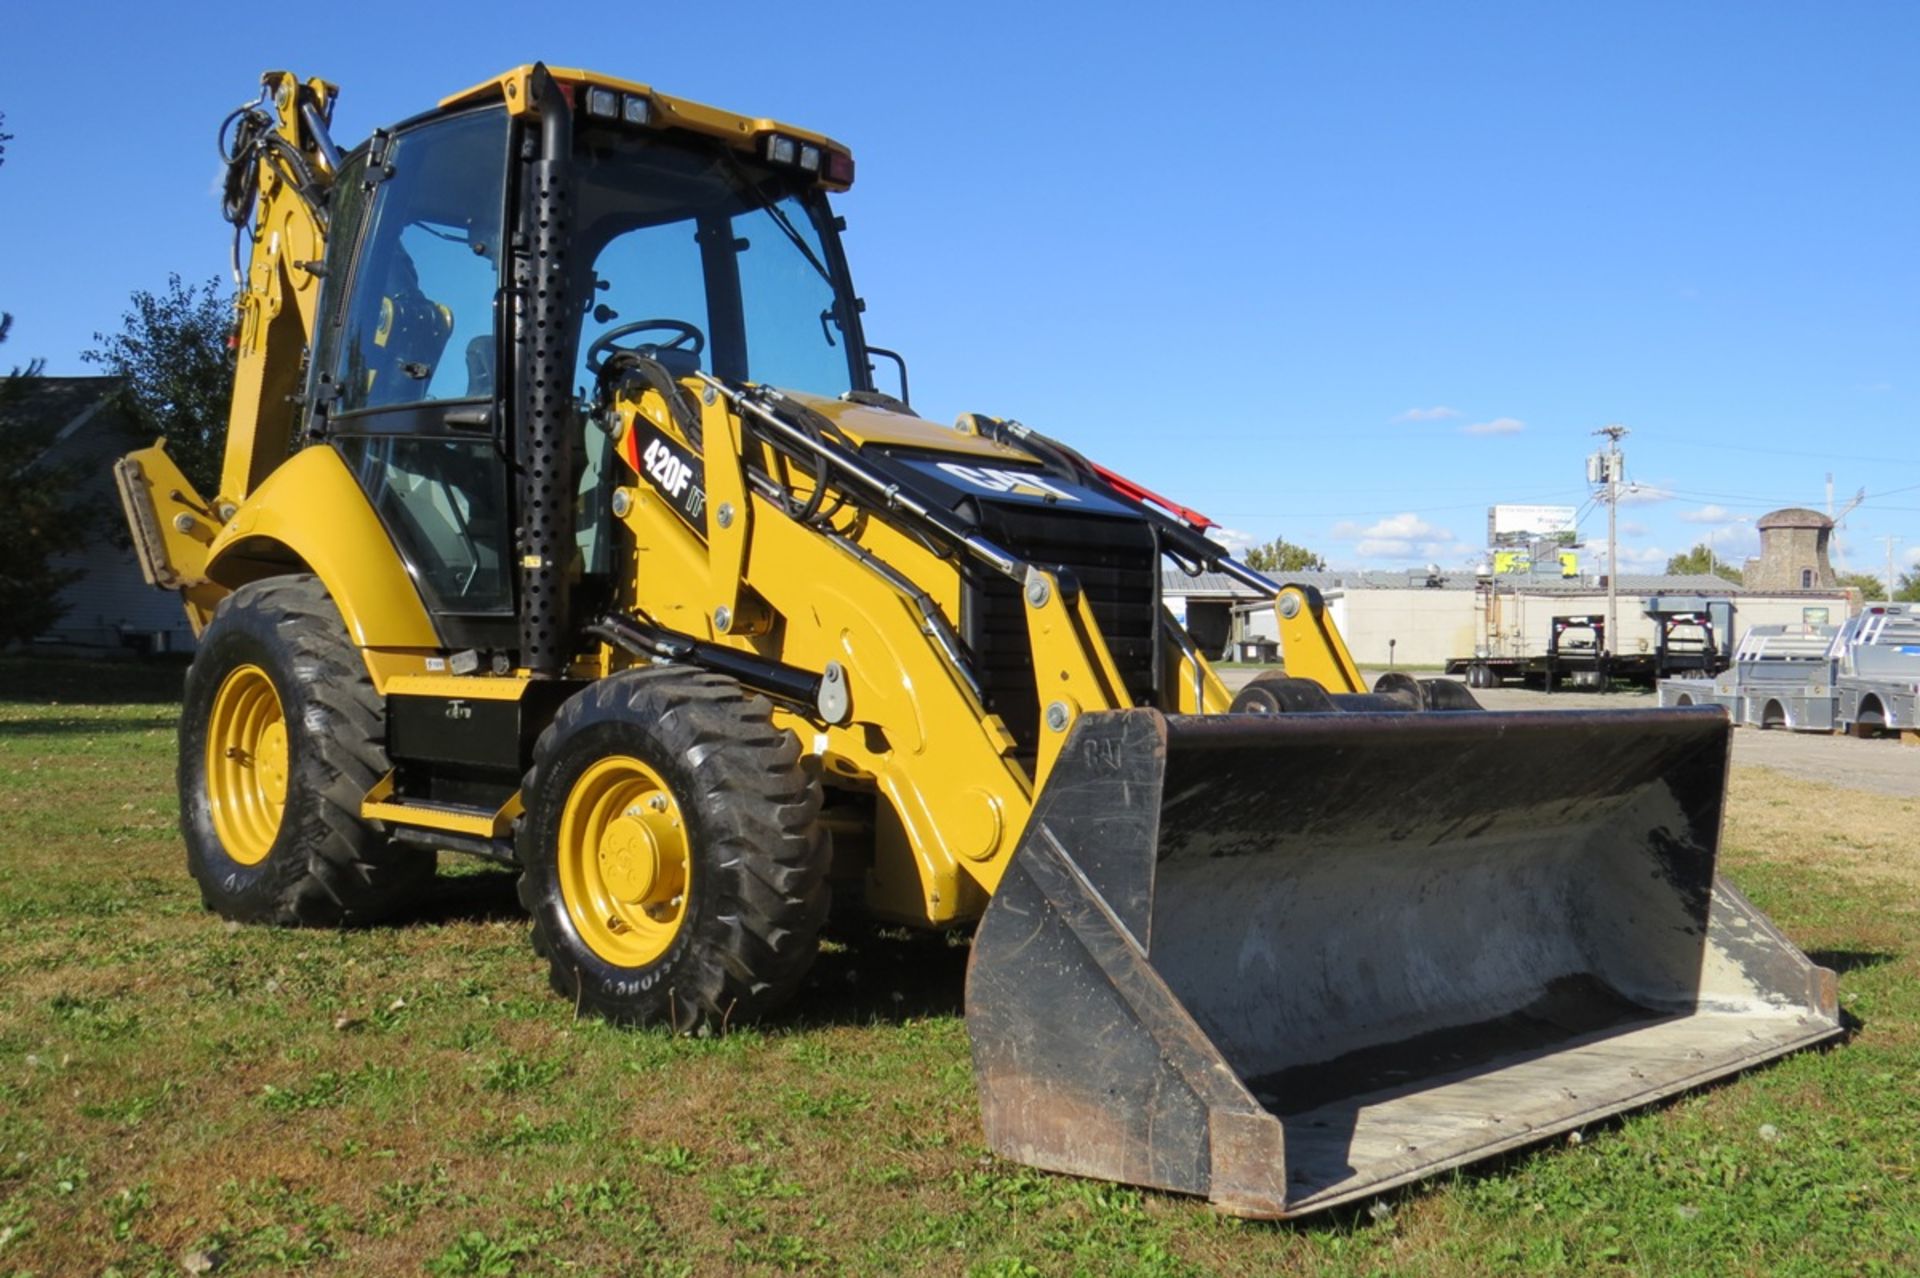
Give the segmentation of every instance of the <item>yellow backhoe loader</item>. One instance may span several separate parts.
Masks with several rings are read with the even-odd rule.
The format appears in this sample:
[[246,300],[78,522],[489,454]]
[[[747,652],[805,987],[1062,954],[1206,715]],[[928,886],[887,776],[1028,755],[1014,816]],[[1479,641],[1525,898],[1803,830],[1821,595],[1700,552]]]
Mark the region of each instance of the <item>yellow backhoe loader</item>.
[[[448,849],[511,864],[555,989],[592,1014],[689,1030],[767,1014],[795,993],[835,908],[925,929],[975,928],[965,1002],[987,1135],[996,1151],[1036,1166],[1197,1194],[1244,1215],[1285,1218],[1353,1199],[1727,1075],[1839,1033],[1833,984],[1714,871],[1730,729],[1717,710],[1530,715],[1481,711],[1459,685],[1390,675],[1369,691],[1316,593],[1250,571],[1207,536],[1208,521],[1018,422],[968,414],[950,429],[914,415],[900,357],[867,342],[830,198],[853,183],[852,153],[819,133],[692,103],[626,80],[532,64],[488,80],[342,154],[329,137],[335,87],[277,71],[223,129],[239,296],[236,386],[219,493],[197,494],[158,443],[116,466],[133,540],[151,581],[179,592],[200,640],[186,683],[178,777],[188,864],[210,908],[233,920],[316,925],[373,921],[415,896]],[[1162,565],[1226,573],[1276,600],[1287,667],[1232,696],[1161,600]],[[897,396],[875,386],[875,360],[898,365]]]

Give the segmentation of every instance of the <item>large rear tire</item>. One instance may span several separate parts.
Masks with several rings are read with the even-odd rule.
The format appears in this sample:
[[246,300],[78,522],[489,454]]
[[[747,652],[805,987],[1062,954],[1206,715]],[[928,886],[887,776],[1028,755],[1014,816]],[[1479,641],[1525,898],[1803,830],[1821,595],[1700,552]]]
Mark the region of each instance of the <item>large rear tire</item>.
[[298,574],[246,584],[223,601],[203,635],[185,682],[177,775],[188,866],[208,909],[241,922],[325,926],[373,922],[412,900],[416,889],[433,875],[433,854],[397,845],[358,815],[363,797],[387,770],[383,705],[332,601],[317,578]]
[[815,957],[829,902],[827,841],[818,823],[819,783],[804,770],[794,734],[773,727],[769,703],[726,678],[678,667],[625,672],[597,682],[568,701],[539,739],[523,790],[527,807],[517,835],[521,900],[532,915],[532,946],[549,964],[552,987],[582,1010],[622,1023],[665,1023],[682,1032],[754,1019],[776,1008],[796,990]]

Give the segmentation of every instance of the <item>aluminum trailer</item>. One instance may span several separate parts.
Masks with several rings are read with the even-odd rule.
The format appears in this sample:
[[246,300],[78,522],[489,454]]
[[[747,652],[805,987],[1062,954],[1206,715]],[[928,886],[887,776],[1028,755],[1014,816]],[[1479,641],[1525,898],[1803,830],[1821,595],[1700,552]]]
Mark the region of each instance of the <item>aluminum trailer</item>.
[[1781,727],[1796,731],[1831,732],[1835,726],[1836,643],[1840,627],[1829,625],[1767,625],[1750,627],[1737,648],[1732,666],[1712,678],[1666,678],[1657,685],[1660,706],[1718,705],[1725,709],[1735,724],[1765,728]]
[[1839,728],[1859,736],[1920,730],[1920,604],[1870,604],[1861,614],[1845,623],[1834,641],[1836,718]]

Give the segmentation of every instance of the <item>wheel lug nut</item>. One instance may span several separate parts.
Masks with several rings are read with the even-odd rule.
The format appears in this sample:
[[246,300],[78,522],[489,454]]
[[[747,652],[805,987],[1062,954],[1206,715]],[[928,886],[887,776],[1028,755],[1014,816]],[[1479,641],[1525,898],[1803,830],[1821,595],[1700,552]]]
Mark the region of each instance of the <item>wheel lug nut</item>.
[[668,803],[665,795],[661,794],[656,794],[649,800],[649,805],[655,812],[662,812],[667,809]]

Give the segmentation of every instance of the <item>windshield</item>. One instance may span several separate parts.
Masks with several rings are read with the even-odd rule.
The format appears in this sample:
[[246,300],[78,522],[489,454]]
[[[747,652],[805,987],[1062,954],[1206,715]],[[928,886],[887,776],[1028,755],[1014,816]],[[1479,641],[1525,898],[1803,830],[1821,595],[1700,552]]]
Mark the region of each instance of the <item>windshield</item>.
[[850,347],[858,340],[825,197],[806,185],[718,148],[693,150],[631,135],[588,133],[578,156],[578,261],[589,265],[578,284],[582,321],[579,380],[582,390],[592,386],[595,352],[653,346],[677,374],[696,367],[724,378],[834,396],[859,386]]

